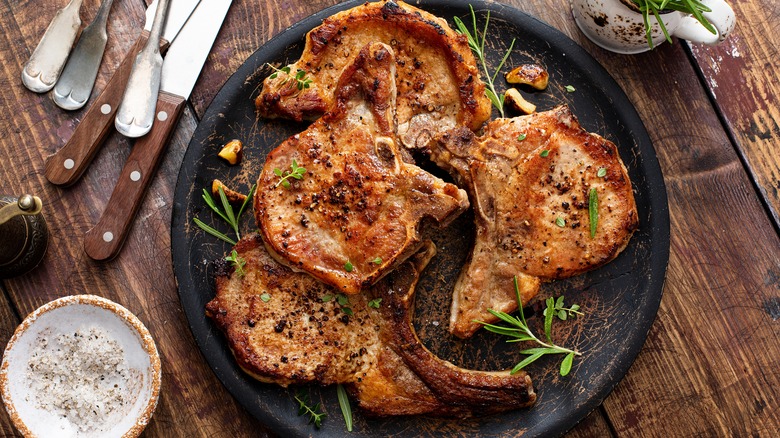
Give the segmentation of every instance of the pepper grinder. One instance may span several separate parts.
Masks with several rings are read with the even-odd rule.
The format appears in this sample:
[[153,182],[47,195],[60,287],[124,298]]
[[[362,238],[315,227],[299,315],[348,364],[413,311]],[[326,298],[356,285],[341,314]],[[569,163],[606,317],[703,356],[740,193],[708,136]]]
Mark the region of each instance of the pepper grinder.
[[9,278],[25,274],[37,266],[44,257],[48,244],[48,231],[44,217],[41,213],[42,203],[38,197],[27,194],[17,198],[7,196],[0,196],[0,278]]

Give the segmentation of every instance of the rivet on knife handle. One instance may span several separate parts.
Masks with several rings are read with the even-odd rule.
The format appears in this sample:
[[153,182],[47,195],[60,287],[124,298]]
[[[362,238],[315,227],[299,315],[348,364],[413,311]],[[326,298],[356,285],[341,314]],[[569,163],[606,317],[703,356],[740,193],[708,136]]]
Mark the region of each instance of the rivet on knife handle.
[[85,105],[90,96],[106,46],[107,40],[106,24],[113,0],[103,0],[93,21],[84,29],[63,70],[53,92],[53,99],[56,105],[67,110],[73,110],[78,109]]
[[154,111],[160,84],[162,61],[159,46],[162,28],[168,8],[169,0],[159,0],[149,39],[144,47],[136,57],[126,88],[115,119],[115,126],[118,132],[128,137],[140,137],[148,133],[152,126],[154,119]]
[[96,225],[85,236],[84,249],[88,256],[96,260],[109,260],[118,255],[131,228],[132,222],[143,200],[146,190],[153,178],[155,170],[158,166],[170,136],[177,122],[186,101],[183,97],[161,92],[158,97],[156,109],[156,121],[150,133],[136,142],[129,156],[103,214]]
[[69,4],[57,12],[23,70],[22,75],[22,83],[31,91],[41,93],[48,91],[53,88],[64,66],[82,23],[78,14],[83,0],[72,0]]
[[69,186],[76,182],[86,170],[96,153],[107,136],[114,123],[114,118],[136,54],[145,46],[149,36],[148,32],[143,31],[134,45],[115,71],[103,90],[86,113],[70,138],[67,143],[46,161],[44,173],[48,181],[56,185]]

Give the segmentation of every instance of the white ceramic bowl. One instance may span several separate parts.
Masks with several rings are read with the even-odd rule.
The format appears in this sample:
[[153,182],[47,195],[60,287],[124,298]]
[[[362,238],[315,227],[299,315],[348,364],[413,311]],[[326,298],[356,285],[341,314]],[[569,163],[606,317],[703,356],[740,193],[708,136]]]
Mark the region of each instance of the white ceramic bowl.
[[[159,356],[153,339],[146,328],[135,315],[120,305],[101,297],[90,295],[76,295],[57,299],[39,308],[28,316],[16,330],[6,347],[0,368],[0,391],[5,407],[17,429],[27,437],[136,437],[143,431],[156,407],[161,384],[161,368]],[[104,422],[96,429],[85,432],[74,428],[73,424],[61,415],[41,408],[35,388],[41,386],[33,384],[29,367],[30,357],[41,337],[52,340],[61,334],[70,334],[96,326],[120,346],[124,353],[124,363],[133,377],[132,385],[123,389],[123,396],[128,402],[118,411],[100,420]]]

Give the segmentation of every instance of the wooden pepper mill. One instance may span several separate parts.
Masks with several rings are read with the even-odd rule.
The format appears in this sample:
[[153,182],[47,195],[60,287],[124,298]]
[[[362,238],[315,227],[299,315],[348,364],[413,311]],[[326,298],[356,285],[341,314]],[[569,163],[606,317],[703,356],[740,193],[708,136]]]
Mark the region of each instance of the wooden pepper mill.
[[41,200],[37,197],[29,195],[23,195],[17,199],[9,196],[0,196],[0,278],[9,278],[25,274],[37,266],[44,257],[48,244],[48,231],[44,217],[41,213],[42,205]]

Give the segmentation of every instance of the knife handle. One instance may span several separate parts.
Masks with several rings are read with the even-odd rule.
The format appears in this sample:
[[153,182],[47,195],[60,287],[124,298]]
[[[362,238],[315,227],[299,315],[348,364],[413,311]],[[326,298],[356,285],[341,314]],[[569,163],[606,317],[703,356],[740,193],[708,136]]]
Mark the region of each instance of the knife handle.
[[105,209],[97,224],[85,236],[84,249],[88,256],[96,260],[109,260],[118,255],[131,227],[131,223],[141,204],[146,190],[153,178],[155,169],[159,164],[169,138],[184,107],[185,99],[160,90],[156,106],[156,120],[149,134],[136,141]]
[[[48,181],[55,185],[66,186],[74,184],[83,174],[91,162],[99,148],[107,136],[114,122],[114,118],[123,94],[136,55],[145,45],[149,36],[149,31],[144,30],[112,76],[101,93],[96,99],[83,118],[66,144],[46,161],[44,173]],[[167,48],[169,42],[161,40],[161,51]]]

